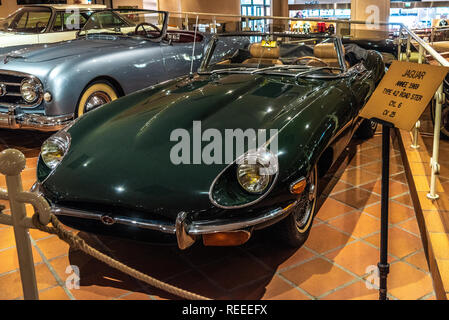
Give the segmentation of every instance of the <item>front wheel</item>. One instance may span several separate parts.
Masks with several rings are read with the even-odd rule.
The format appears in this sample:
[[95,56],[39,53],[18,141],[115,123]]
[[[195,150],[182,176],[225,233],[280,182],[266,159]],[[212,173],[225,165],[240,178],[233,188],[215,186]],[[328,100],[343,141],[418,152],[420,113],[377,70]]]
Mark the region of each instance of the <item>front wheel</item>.
[[274,229],[280,239],[288,246],[297,248],[303,245],[309,236],[315,212],[317,200],[317,167],[315,166],[310,174],[306,188],[299,198],[295,206],[289,216],[284,219],[274,226]]
[[84,114],[112,101],[116,100],[118,98],[118,94],[114,88],[109,82],[105,81],[98,81],[91,84],[86,88],[81,96],[80,100],[78,104],[77,113],[78,117],[80,117]]
[[[441,125],[440,129],[441,137],[445,139],[449,139],[449,104],[447,98],[445,104],[443,104],[442,108],[441,121]],[[436,105],[435,99],[432,99],[431,108],[431,116],[433,125],[435,125],[435,121]]]

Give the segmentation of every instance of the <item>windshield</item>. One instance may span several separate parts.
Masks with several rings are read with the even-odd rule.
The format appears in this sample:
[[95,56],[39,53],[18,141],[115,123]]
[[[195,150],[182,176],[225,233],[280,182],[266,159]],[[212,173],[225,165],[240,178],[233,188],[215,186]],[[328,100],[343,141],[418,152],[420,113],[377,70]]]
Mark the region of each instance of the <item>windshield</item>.
[[20,9],[5,19],[0,21],[0,30],[8,32],[33,33],[40,33],[45,32],[47,28],[50,21],[51,15],[51,9],[43,7],[36,7],[34,8],[24,8]]
[[345,70],[344,59],[339,39],[334,37],[318,37],[266,34],[258,36],[241,34],[235,35],[230,34],[216,37],[209,43],[206,56],[199,71],[201,73],[265,73],[297,76],[322,75],[326,76],[339,74]]
[[137,37],[147,39],[161,39],[166,31],[167,14],[164,12],[149,10],[109,10],[105,11],[100,11],[91,15],[80,34],[80,36],[92,36],[104,34],[118,35],[130,37]]

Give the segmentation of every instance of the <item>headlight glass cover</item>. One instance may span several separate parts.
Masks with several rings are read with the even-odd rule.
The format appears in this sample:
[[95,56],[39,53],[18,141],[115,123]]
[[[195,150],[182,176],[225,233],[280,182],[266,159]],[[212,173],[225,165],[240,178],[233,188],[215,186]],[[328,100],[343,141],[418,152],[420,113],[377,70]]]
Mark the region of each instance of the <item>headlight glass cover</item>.
[[27,78],[22,81],[20,91],[21,89],[21,94],[23,99],[28,103],[32,103],[38,100],[41,94],[42,87],[38,80],[31,78]]
[[67,153],[70,147],[71,137],[69,133],[64,130],[59,132],[52,136],[44,142],[41,148],[41,156],[42,160],[48,168],[52,169],[52,170],[56,168],[62,160]]
[[244,157],[237,161],[238,166],[237,169],[237,179],[241,187],[246,191],[253,194],[260,194],[267,190],[274,176],[277,172],[277,159],[272,153],[265,151],[260,151],[250,152],[244,156]]

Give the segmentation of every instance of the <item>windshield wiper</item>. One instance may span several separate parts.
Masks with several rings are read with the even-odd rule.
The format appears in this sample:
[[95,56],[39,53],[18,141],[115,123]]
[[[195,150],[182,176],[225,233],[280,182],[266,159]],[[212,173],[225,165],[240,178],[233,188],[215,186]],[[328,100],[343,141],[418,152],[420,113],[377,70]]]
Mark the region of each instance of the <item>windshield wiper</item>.
[[261,73],[267,71],[280,69],[282,70],[301,69],[306,69],[310,68],[309,66],[299,65],[277,65],[275,66],[257,69],[251,72],[251,74]]
[[200,73],[208,74],[212,74],[229,73],[239,71],[250,71],[248,70],[249,68],[247,67],[239,67],[237,68],[233,68],[219,69],[208,72],[202,72]]
[[295,79],[298,79],[299,77],[307,75],[316,71],[327,70],[336,70],[343,71],[343,69],[342,68],[334,67],[317,67],[303,72],[301,72],[295,75]]

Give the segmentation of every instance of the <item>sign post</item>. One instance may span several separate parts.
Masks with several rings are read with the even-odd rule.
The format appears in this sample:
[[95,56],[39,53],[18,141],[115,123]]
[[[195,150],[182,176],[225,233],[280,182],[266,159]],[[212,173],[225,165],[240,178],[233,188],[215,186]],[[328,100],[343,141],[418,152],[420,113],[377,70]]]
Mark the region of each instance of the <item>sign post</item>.
[[388,252],[388,232],[389,198],[390,134],[392,127],[410,131],[418,120],[435,94],[448,72],[448,68],[414,63],[394,61],[387,73],[380,83],[368,102],[359,115],[382,125],[382,170],[381,193],[381,228],[380,251],[380,261],[378,265],[380,282],[379,287],[379,300],[387,300],[387,278],[389,273]]

